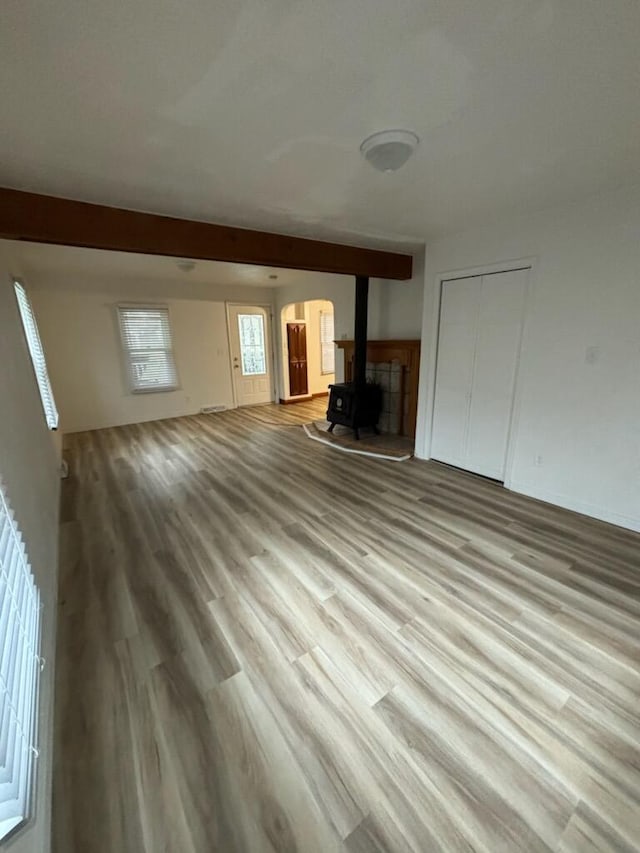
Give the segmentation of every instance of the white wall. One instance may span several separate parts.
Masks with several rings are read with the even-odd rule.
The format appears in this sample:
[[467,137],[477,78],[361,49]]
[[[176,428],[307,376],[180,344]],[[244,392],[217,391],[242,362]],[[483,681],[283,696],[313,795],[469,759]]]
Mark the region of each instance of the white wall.
[[73,292],[32,290],[32,298],[48,361],[51,380],[61,416],[61,429],[66,433],[177,416],[195,412],[205,405],[233,406],[224,303],[200,302],[193,300],[163,300],[159,303],[168,306],[180,387],[177,391],[139,394],[131,394],[127,383],[116,320],[116,302],[127,300],[124,294],[118,299],[112,294],[84,294]]
[[[164,278],[160,276],[147,277],[136,273],[115,275],[100,271],[98,266],[98,272],[87,274],[52,272],[44,272],[40,269],[35,270],[27,268],[23,272],[27,285],[31,290],[70,291],[85,293],[126,295],[128,301],[140,301],[176,299],[224,302],[244,302],[254,304],[271,304],[273,300],[273,288],[269,287],[242,285],[218,285],[191,278],[186,274],[171,278]],[[10,256],[18,257],[13,243],[9,241],[0,241]]]
[[[418,455],[428,457],[430,428],[428,404],[433,384],[435,348],[434,342],[435,284],[438,273],[465,270],[523,258],[536,258],[525,329],[518,386],[520,399],[513,431],[511,489],[640,531],[640,187],[599,196],[581,204],[550,210],[439,240],[428,246],[417,445]],[[588,348],[595,348],[595,363],[588,363]]]
[[47,662],[42,678],[40,697],[39,739],[41,751],[38,766],[35,820],[5,846],[12,853],[43,853],[50,849],[53,698],[57,580],[59,483],[58,457],[51,433],[47,428],[14,296],[11,275],[20,275],[21,271],[11,266],[3,248],[0,245],[0,399],[2,410],[0,421],[0,474],[4,480],[8,495],[26,542],[29,556],[42,597],[44,607],[42,653]]
[[[62,431],[72,432],[178,416],[198,412],[203,406],[220,405],[230,408],[234,406],[229,356],[225,297],[241,302],[271,302],[271,290],[263,288],[220,288],[137,279],[115,282],[98,277],[85,280],[72,290],[69,286],[75,283],[41,275],[27,280],[48,360],[52,384],[60,412]],[[120,347],[115,308],[118,302],[142,301],[168,305],[180,386],[177,391],[141,394],[130,394]],[[184,291],[188,298],[167,298]]]
[[414,254],[413,275],[410,281],[381,281],[378,332],[377,336],[381,339],[420,339],[422,332],[422,318],[424,283],[424,267],[425,259],[424,252]]

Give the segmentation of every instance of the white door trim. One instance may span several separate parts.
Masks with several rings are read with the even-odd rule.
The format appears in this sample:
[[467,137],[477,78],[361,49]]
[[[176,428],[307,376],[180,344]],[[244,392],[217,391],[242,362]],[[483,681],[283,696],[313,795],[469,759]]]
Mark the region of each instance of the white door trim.
[[278,397],[277,393],[275,371],[275,357],[273,331],[273,314],[274,308],[271,303],[265,303],[254,301],[225,301],[225,307],[227,334],[227,346],[229,362],[229,372],[231,381],[232,393],[234,408],[238,408],[235,381],[233,371],[233,357],[231,349],[231,327],[230,310],[235,307],[256,307],[264,309],[267,315],[267,333],[269,341],[268,355],[271,367],[271,402],[277,401]]
[[427,381],[426,409],[424,443],[419,458],[431,459],[431,452],[434,418],[435,391],[443,282],[450,280],[488,275],[525,269],[529,270],[525,292],[523,315],[517,361],[512,408],[508,434],[504,481],[505,488],[511,488],[512,472],[520,413],[522,393],[522,353],[526,348],[526,344],[529,336],[530,312],[535,287],[536,257],[523,258],[468,268],[439,272],[435,277],[429,351],[429,365]]

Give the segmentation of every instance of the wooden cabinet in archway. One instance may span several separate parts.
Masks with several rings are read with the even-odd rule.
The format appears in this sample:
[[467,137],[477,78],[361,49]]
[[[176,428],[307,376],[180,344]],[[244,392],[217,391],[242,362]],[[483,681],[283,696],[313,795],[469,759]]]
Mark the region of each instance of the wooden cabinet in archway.
[[289,392],[291,396],[308,395],[307,356],[306,327],[305,323],[287,323],[288,364],[289,368]]

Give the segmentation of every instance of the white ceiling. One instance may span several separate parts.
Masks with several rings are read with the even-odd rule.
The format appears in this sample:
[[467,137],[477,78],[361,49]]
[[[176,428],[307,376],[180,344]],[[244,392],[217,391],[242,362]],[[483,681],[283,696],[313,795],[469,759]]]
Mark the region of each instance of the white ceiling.
[[[436,234],[574,199],[630,181],[640,181],[640,3],[636,0],[268,0],[108,0],[3,0],[0,36],[0,184],[144,210],[374,245],[393,240],[413,246]],[[398,174],[377,174],[357,153],[361,140],[374,131],[395,127],[413,128],[423,140],[413,159]]]
[[201,260],[196,260],[194,269],[187,272],[180,270],[178,264],[182,259],[170,257],[13,241],[0,241],[20,274],[25,276],[41,274],[40,284],[46,283],[48,278],[57,279],[66,275],[73,276],[74,281],[98,278],[112,278],[115,283],[123,279],[139,278],[149,280],[171,281],[186,284],[196,283],[220,286],[246,286],[271,288],[315,282],[323,279],[323,273]]

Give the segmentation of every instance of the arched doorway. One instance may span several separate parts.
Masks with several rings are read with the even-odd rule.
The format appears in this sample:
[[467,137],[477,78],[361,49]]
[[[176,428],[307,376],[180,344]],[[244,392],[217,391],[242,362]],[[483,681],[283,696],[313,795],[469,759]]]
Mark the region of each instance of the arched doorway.
[[328,388],[335,380],[334,306],[330,300],[316,299],[303,302],[291,303],[281,309],[282,364],[284,400],[288,402],[304,401],[314,397],[327,396]]

